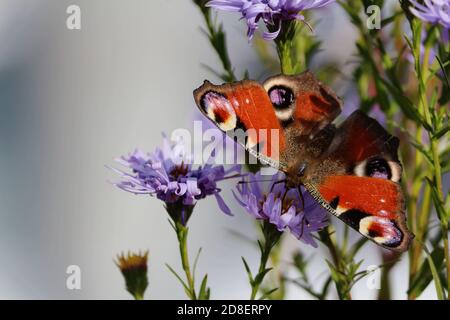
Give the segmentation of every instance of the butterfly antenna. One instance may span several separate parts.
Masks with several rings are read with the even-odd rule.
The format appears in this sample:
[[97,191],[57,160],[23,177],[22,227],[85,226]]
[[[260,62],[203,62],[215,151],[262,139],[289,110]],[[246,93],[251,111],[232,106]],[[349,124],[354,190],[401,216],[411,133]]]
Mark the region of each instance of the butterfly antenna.
[[276,185],[282,183],[286,183],[287,180],[286,179],[282,179],[282,180],[275,181],[272,185],[270,191],[271,192],[273,192],[273,190],[275,186]]
[[267,182],[271,182],[272,180],[270,179],[268,180],[262,180],[246,181],[238,181],[238,184],[247,184],[252,183]]

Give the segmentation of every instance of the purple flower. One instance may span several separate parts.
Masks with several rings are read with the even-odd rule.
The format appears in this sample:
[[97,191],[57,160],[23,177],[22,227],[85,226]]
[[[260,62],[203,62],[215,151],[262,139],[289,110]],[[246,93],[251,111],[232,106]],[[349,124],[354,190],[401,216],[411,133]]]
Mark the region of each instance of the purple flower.
[[248,27],[247,37],[251,40],[258,27],[258,23],[261,18],[264,22],[274,32],[263,32],[263,38],[267,40],[273,40],[278,36],[281,30],[281,25],[282,21],[291,20],[297,20],[304,21],[305,17],[299,12],[311,9],[319,8],[335,2],[335,0],[212,0],[207,3],[206,6],[225,11],[240,12],[247,23]]
[[[195,205],[197,201],[210,195],[214,195],[221,210],[226,214],[231,215],[230,210],[219,193],[222,190],[217,187],[217,182],[230,178],[240,176],[240,165],[234,166],[227,170],[221,165],[215,165],[208,164],[194,168],[191,163],[191,155],[187,154],[183,144],[179,142],[172,145],[164,135],[163,148],[158,148],[152,153],[144,153],[138,150],[127,156],[122,157],[116,160],[124,166],[132,170],[130,171],[111,168],[121,175],[123,180],[113,184],[121,189],[136,194],[144,194],[153,195],[167,204],[180,204],[184,207]],[[234,175],[229,175],[234,172]]]
[[244,183],[238,185],[237,192],[232,192],[239,204],[245,208],[247,212],[257,219],[262,220],[267,220],[281,232],[287,229],[298,239],[307,244],[317,247],[317,245],[313,238],[312,233],[319,231],[327,225],[327,212],[306,192],[301,191],[304,199],[304,208],[302,208],[302,202],[298,189],[286,189],[285,184],[276,182],[284,179],[284,175],[280,173],[273,176],[267,189],[260,181],[266,179],[268,176],[262,176],[259,172],[254,175],[249,175],[249,180]]
[[424,21],[433,24],[438,24],[442,25],[446,30],[450,29],[450,4],[449,0],[425,0],[423,5],[414,0],[409,0],[414,6],[409,9],[415,16]]

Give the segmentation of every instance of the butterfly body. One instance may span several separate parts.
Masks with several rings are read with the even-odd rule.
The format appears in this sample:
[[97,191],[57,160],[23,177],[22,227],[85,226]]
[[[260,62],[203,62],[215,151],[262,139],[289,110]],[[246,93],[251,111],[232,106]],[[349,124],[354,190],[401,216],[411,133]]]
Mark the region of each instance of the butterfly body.
[[318,81],[312,73],[308,71],[295,76],[281,75],[269,78],[263,84],[250,80],[216,86],[206,81],[201,87],[194,91],[194,98],[201,111],[224,132],[232,133],[238,130],[253,131],[242,144],[245,148],[263,162],[285,172],[288,187],[304,186],[323,207],[369,239],[386,248],[398,251],[406,251],[413,236],[406,227],[406,223],[403,194],[399,184],[402,168],[397,155],[399,140],[387,133],[380,124],[360,111],[355,111],[339,127],[332,123],[341,111],[342,102],[333,91]]

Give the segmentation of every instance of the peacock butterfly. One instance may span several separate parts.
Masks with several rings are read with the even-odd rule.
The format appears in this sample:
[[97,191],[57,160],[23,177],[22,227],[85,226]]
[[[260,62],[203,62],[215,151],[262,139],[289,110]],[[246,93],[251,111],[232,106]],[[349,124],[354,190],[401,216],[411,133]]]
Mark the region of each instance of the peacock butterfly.
[[[262,84],[251,79],[217,86],[205,81],[203,85],[194,91],[194,98],[201,112],[223,131],[230,133],[237,129],[250,130],[278,130],[277,142],[262,135],[257,135],[243,143],[244,147],[264,163],[283,171],[286,175],[287,185],[291,187],[304,186],[317,201],[325,208],[364,236],[385,248],[397,251],[406,251],[414,235],[407,230],[404,197],[399,183],[403,169],[397,155],[399,139],[391,135],[374,119],[359,111],[354,111],[339,127],[331,123],[341,112],[342,102],[332,90],[319,82],[311,72],[307,71],[301,74],[292,76],[280,75],[269,78]],[[271,146],[276,142],[278,148],[276,153],[272,152]],[[254,147],[264,145],[256,151]]]

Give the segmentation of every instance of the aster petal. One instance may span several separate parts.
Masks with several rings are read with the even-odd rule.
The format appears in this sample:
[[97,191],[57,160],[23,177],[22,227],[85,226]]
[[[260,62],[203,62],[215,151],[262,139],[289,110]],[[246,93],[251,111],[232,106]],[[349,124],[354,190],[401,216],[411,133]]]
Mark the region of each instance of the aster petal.
[[228,207],[223,199],[217,191],[214,195],[218,204],[219,208],[226,214],[230,216],[234,216],[233,215],[229,207]]
[[177,188],[174,193],[178,196],[184,195],[188,189],[188,186],[184,183],[179,183]]
[[419,3],[415,0],[410,0],[410,2],[413,6],[410,7],[410,12],[418,18],[426,22],[433,24],[439,23],[441,25],[446,29],[450,29],[450,5],[448,1],[440,0],[425,0],[423,5]]
[[267,6],[267,4],[257,4],[250,7],[248,8],[250,9],[245,10],[245,17],[248,19],[254,18],[263,13],[268,12],[268,10],[270,10]]
[[191,178],[186,181],[187,191],[190,195],[192,195],[196,196],[201,194],[201,190],[198,188],[197,181],[196,179]]
[[270,214],[269,221],[276,226],[279,231],[283,231],[284,230],[286,226],[283,222],[281,218],[281,212],[282,204],[280,199],[277,199],[272,207],[270,211]]
[[205,6],[225,11],[240,11],[242,7],[242,1],[236,0],[235,1],[231,0],[213,0],[206,3]]
[[273,40],[277,38],[281,31],[281,19],[278,24],[277,30],[273,32],[263,32],[263,39],[268,40]]
[[293,206],[291,206],[286,213],[282,214],[280,217],[280,221],[282,222],[283,228],[284,228],[289,225],[293,218],[294,219],[296,215],[296,208]]
[[260,198],[263,196],[261,187],[259,183],[258,184],[258,180],[261,180],[261,176],[258,171],[258,174],[256,175],[250,174],[249,177],[249,183],[242,187],[249,188],[250,188],[251,192],[258,198]]
[[247,211],[251,214],[256,218],[259,219],[263,219],[267,218],[264,214],[264,213],[260,208],[258,205],[258,199],[253,195],[249,195],[248,198],[248,204]]
[[273,193],[269,193],[262,206],[262,211],[266,217],[270,219],[272,215],[272,209],[275,203],[275,197]]
[[241,205],[242,207],[246,207],[247,206],[246,203],[239,198],[234,190],[232,190],[232,193],[234,197],[240,206]]

